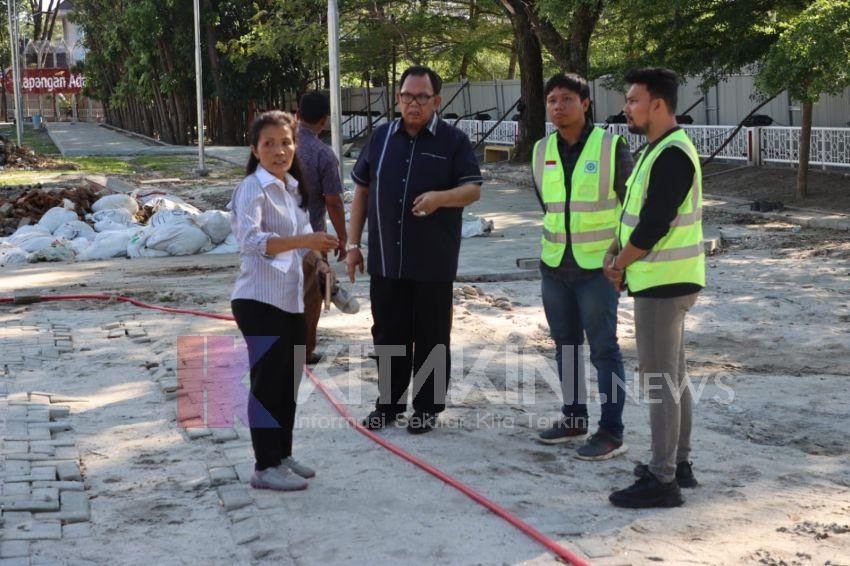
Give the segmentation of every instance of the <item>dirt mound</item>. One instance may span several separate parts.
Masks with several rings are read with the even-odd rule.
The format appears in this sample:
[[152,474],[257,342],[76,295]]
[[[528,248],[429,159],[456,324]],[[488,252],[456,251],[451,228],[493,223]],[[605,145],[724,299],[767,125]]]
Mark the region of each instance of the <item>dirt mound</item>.
[[37,153],[25,145],[21,146],[12,143],[10,139],[4,136],[0,136],[0,168],[7,170],[72,170],[77,169],[76,165],[59,161]]
[[65,199],[70,200],[74,205],[74,210],[80,215],[90,212],[92,204],[103,195],[102,188],[93,186],[82,186],[47,189],[37,186],[16,186],[0,187],[0,236],[7,236],[13,233],[18,227],[37,221],[51,208],[63,205]]

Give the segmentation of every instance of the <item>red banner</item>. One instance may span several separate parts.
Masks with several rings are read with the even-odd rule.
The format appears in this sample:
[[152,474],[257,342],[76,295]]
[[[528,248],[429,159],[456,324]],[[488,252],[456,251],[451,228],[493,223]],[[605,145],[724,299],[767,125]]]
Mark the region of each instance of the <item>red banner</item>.
[[[22,94],[80,93],[84,83],[84,75],[80,73],[71,73],[68,69],[60,68],[44,68],[42,69],[27,69],[23,70]],[[13,92],[13,76],[10,71],[5,77],[5,88],[8,94]]]

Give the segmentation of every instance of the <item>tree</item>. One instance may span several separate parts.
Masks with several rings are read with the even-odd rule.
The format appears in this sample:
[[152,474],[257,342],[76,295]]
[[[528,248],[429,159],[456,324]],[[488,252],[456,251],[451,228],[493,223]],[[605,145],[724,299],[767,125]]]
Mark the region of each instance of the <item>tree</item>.
[[526,162],[530,160],[534,142],[545,136],[545,117],[543,69],[541,49],[538,37],[532,30],[531,6],[527,0],[500,0],[512,23],[521,77],[521,108],[518,127],[519,131],[515,156],[515,161]]
[[778,40],[769,50],[761,66],[756,83],[765,94],[787,89],[793,98],[802,102],[802,125],[799,144],[799,162],[797,182],[797,196],[802,199],[807,196],[807,181],[810,151],[813,105],[817,103],[822,93],[840,94],[850,83],[850,0],[817,0],[790,21]]

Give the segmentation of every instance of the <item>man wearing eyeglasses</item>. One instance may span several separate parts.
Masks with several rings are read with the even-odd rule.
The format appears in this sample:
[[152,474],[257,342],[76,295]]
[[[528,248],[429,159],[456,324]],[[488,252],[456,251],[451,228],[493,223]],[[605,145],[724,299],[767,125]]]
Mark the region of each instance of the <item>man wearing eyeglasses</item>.
[[362,423],[374,431],[397,421],[405,413],[407,391],[413,376],[413,411],[406,429],[413,434],[427,433],[434,428],[438,414],[444,410],[450,367],[450,334],[452,318],[452,289],[458,266],[463,208],[479,199],[482,178],[476,156],[465,133],[439,118],[441,78],[431,68],[414,65],[403,72],[396,98],[402,117],[375,129],[351,173],[357,188],[351,210],[347,264],[349,277],[353,283],[358,268],[362,274],[365,262],[360,247],[363,225],[368,219],[368,268],[373,321],[372,334],[378,359],[379,395],[375,408]]

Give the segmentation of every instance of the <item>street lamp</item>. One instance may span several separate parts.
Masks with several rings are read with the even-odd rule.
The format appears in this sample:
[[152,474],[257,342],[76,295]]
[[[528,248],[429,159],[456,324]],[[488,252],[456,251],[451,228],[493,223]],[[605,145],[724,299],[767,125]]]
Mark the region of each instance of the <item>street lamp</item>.
[[194,31],[195,53],[196,89],[197,122],[198,136],[198,166],[195,172],[202,176],[207,175],[208,171],[205,166],[204,145],[205,141],[204,137],[203,110],[202,69],[200,31],[200,13],[199,0],[194,0]]
[[331,127],[332,147],[338,159],[340,179],[344,179],[341,131],[341,102],[339,56],[339,18],[337,0],[328,0],[328,28],[329,62],[331,115]]

